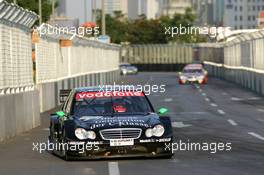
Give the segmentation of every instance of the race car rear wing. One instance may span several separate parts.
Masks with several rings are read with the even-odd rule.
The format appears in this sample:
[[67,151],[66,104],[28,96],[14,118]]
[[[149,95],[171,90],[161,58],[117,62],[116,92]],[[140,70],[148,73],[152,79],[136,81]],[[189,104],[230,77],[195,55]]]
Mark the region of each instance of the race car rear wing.
[[64,103],[67,99],[67,98],[69,95],[71,91],[71,89],[62,89],[62,91],[61,89],[59,93],[60,103]]

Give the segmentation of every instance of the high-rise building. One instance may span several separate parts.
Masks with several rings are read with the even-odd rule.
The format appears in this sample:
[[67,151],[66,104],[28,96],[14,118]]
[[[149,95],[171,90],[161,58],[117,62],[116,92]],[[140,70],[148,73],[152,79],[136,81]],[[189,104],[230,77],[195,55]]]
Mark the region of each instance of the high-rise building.
[[223,25],[224,15],[224,9],[225,5],[224,0],[212,0],[213,6],[213,23],[217,26],[221,26]]
[[225,0],[224,19],[224,26],[233,28],[234,29],[253,29],[257,28],[258,23],[257,19],[261,11],[264,10],[264,1],[262,0]]
[[141,6],[141,10],[142,10],[141,14],[145,14],[147,19],[155,19],[157,18],[159,14],[158,15],[159,11],[159,4],[160,6],[159,0],[140,0],[142,4]]
[[108,14],[113,15],[115,11],[119,11],[126,16],[128,15],[128,0],[104,0],[105,4],[104,3],[105,7],[105,13]]
[[92,19],[91,9],[92,5],[92,0],[77,0],[79,1],[73,0],[59,0],[59,4],[57,8],[56,9],[56,16],[60,18],[66,18],[74,20],[78,20],[80,24],[81,24],[87,21],[91,21]]
[[187,8],[188,8],[192,7],[192,3],[191,2],[193,1],[189,0],[164,0],[160,3],[162,4],[161,7],[161,14],[163,15],[167,15],[172,17],[175,13],[184,14],[186,9]]
[[[70,18],[71,19],[78,19],[80,23],[81,24],[88,21],[95,21],[95,18],[92,13],[92,8],[97,9],[101,9],[102,5],[101,0],[59,0],[59,5],[56,9],[57,16]],[[113,15],[115,11],[120,11],[126,16],[127,16],[128,10],[128,0],[104,0],[105,9],[105,13],[108,14]]]
[[224,0],[192,0],[192,6],[196,14],[197,18],[196,22],[198,26],[199,25],[207,25],[220,26],[223,24],[224,8]]
[[128,17],[131,19],[135,19],[139,17],[137,16],[144,15],[145,15],[147,19],[157,19],[155,18],[159,17],[160,5],[160,1],[162,0],[128,0]]

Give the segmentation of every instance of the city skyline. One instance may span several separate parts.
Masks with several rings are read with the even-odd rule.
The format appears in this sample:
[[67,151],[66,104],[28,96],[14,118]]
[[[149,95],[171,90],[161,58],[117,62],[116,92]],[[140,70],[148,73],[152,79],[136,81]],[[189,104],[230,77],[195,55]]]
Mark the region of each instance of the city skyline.
[[[195,13],[197,17],[196,24],[199,25],[224,26],[230,27],[234,29],[252,29],[258,27],[258,18],[261,11],[264,10],[264,0],[253,1],[227,0],[157,0],[105,0],[105,13],[112,15],[114,11],[120,11],[125,15],[123,16],[131,19],[135,19],[139,16],[143,14],[145,15],[147,19],[156,19],[163,15],[167,15],[171,17],[176,13],[183,14],[186,8],[190,7],[193,8]],[[101,9],[101,1],[89,0],[79,0],[77,4],[75,0],[60,0],[59,5],[56,10],[57,17],[65,17],[76,22],[77,19],[80,25],[81,24],[88,21],[94,21],[95,23],[95,18],[92,13],[92,8]]]

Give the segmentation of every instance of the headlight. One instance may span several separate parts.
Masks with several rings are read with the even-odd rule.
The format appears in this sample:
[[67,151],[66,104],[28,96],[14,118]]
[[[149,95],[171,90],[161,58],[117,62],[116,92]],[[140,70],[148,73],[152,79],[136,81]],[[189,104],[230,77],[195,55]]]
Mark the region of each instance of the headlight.
[[205,78],[202,74],[201,76],[199,76],[196,78],[201,80]]
[[152,137],[153,136],[152,132],[152,128],[148,129],[147,129],[145,133],[146,137]]
[[94,131],[86,131],[86,130],[82,128],[79,128],[75,129],[75,134],[77,138],[81,140],[88,139],[92,139],[92,140],[96,138],[96,135]]
[[145,133],[146,137],[152,137],[153,136],[160,137],[164,134],[165,130],[163,126],[161,125],[156,125],[155,127],[148,129],[147,129]]
[[153,129],[152,131],[154,136],[159,137],[161,137],[164,133],[165,130],[163,126],[161,125],[156,125]]
[[187,79],[185,76],[180,76],[180,79],[184,80]]

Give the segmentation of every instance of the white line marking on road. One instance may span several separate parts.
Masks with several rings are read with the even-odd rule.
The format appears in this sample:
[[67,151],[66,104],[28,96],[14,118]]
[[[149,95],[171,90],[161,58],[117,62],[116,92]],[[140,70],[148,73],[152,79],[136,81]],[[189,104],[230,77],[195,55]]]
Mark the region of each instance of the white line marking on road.
[[211,100],[209,98],[205,98],[205,101],[209,102]]
[[264,122],[264,119],[257,119],[258,121],[263,122]]
[[258,97],[252,97],[244,99],[243,98],[231,97],[231,100],[234,101],[239,101],[252,100],[259,100],[262,98]]
[[264,141],[264,137],[260,135],[253,132],[248,132],[248,134],[261,140]]
[[222,95],[229,95],[225,92],[223,92]]
[[207,94],[206,93],[202,93],[202,96],[206,96]]
[[257,111],[262,112],[264,112],[264,109],[257,109]]
[[231,100],[234,101],[241,101],[243,99],[235,97],[231,97]]
[[217,107],[218,105],[214,103],[209,104],[213,107]]
[[171,98],[168,98],[164,99],[164,102],[172,102],[174,100]]
[[208,112],[170,112],[167,114],[172,115],[201,115],[208,114]]
[[250,97],[252,98],[248,98],[248,100],[260,100],[262,98],[258,97]]
[[168,162],[175,163],[180,163],[180,160],[175,158],[172,159]]
[[200,89],[199,88],[199,92],[202,92],[204,90]]
[[236,126],[238,125],[234,120],[230,119],[227,120],[231,125]]
[[118,162],[109,162],[108,165],[109,171],[109,175],[120,175],[118,164]]
[[190,124],[185,124],[182,122],[172,122],[172,127],[177,128],[183,128],[193,126]]
[[223,110],[219,109],[217,110],[219,114],[224,115],[226,114]]

